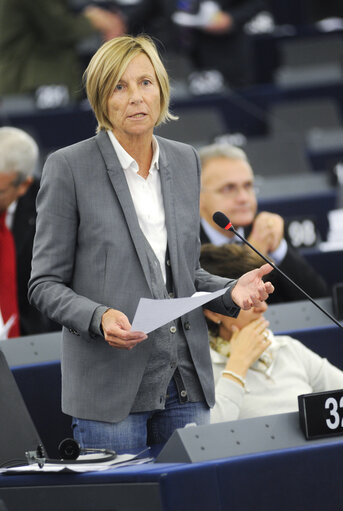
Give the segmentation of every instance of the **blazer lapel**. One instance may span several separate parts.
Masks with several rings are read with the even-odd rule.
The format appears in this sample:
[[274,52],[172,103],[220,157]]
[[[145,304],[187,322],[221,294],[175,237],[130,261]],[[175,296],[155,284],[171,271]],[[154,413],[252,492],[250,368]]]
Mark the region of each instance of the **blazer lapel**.
[[108,174],[120,204],[133,242],[141,264],[146,280],[151,291],[151,283],[150,274],[145,245],[145,239],[140,227],[126,179],[112,144],[107,134],[102,130],[95,138],[104,159]]
[[178,277],[179,273],[178,266],[178,250],[177,225],[175,203],[175,193],[172,176],[172,172],[163,147],[163,142],[159,137],[160,157],[159,168],[161,180],[161,184],[164,204],[169,254],[170,258],[173,277],[173,283],[177,297],[178,295]]

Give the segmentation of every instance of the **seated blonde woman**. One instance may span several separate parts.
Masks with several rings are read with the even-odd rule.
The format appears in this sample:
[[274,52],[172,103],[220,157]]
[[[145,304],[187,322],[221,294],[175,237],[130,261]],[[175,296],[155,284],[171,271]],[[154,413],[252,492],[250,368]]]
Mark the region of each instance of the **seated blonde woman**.
[[[206,309],[204,311],[209,326],[211,358],[216,386],[216,403],[211,412],[211,422],[219,422],[294,411],[298,409],[297,395],[302,394],[343,388],[343,372],[290,336],[277,336],[268,328],[269,323],[263,316],[268,306],[264,301],[260,307],[251,309],[247,311],[241,310],[237,318],[227,317]],[[203,246],[200,260],[203,268],[210,272],[224,277],[228,275],[233,278],[237,278],[242,274],[260,266],[262,260],[248,248],[234,244],[218,246],[208,244]]]

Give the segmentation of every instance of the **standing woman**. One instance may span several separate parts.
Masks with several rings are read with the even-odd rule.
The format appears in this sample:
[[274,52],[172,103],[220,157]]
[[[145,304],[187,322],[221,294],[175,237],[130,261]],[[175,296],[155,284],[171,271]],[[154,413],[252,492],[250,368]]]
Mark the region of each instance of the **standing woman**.
[[105,43],[93,57],[86,71],[87,94],[98,121],[97,136],[53,153],[46,162],[37,203],[38,217],[29,294],[31,300],[42,312],[63,325],[62,370],[62,410],[73,417],[74,436],[83,447],[106,448],[122,451],[142,449],[148,444],[165,442],[176,428],[192,422],[201,424],[209,422],[209,409],[214,403],[214,388],[206,324],[200,308],[148,334],[131,331],[131,323],[140,298],[190,297],[195,291],[213,291],[226,287],[228,292],[210,304],[211,308],[223,314],[236,315],[240,307],[249,308],[267,297],[274,287],[262,281],[262,276],[272,270],[267,264],[235,281],[212,276],[199,267],[199,193],[200,169],[197,155],[193,147],[153,136],[154,126],[174,117],[169,112],[169,83],[167,74],[153,43],[148,37],[122,36]]

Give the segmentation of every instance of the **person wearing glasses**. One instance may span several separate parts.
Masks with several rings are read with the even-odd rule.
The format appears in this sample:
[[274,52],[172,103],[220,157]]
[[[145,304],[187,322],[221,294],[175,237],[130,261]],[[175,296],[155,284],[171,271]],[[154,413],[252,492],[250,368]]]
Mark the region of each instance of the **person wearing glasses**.
[[[241,235],[245,236],[251,244],[266,256],[271,258],[280,269],[289,276],[312,297],[317,298],[329,295],[329,289],[325,281],[311,266],[299,252],[286,241],[284,234],[284,220],[280,215],[264,211],[257,213],[257,198],[253,171],[243,150],[229,144],[214,144],[200,148],[199,153],[202,167],[200,201],[200,210],[201,222],[200,235],[201,243],[212,243],[216,245],[233,242],[242,243],[232,232],[224,230],[214,223],[212,216],[215,211],[221,211],[228,216],[231,222]],[[304,299],[304,295],[284,278],[275,271],[270,275],[276,291],[270,297],[269,303],[285,302]]]

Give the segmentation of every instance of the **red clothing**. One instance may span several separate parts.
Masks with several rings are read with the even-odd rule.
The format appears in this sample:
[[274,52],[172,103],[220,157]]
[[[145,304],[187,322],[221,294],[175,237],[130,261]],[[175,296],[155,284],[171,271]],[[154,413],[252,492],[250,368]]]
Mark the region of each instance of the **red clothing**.
[[16,259],[15,245],[11,231],[7,227],[5,223],[6,211],[0,214],[0,310],[4,324],[13,316],[14,321],[8,333],[8,337],[17,337],[20,335],[17,290]]

